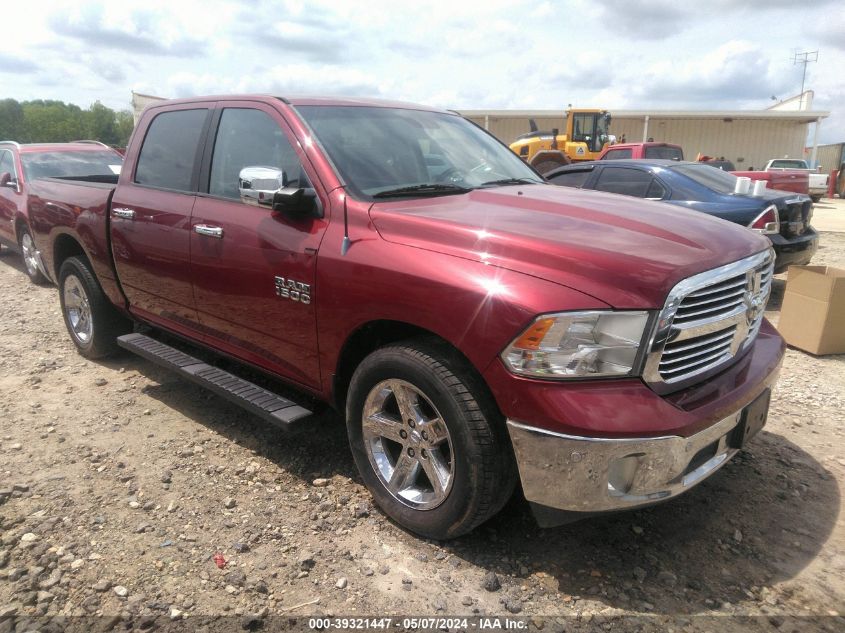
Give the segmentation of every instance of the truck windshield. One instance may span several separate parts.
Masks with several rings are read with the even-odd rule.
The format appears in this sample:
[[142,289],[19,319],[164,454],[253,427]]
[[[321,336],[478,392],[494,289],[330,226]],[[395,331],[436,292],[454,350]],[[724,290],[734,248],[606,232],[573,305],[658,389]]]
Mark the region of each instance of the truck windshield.
[[123,158],[115,152],[109,151],[46,151],[44,152],[29,152],[20,154],[24,172],[27,180],[54,177],[76,178],[96,176],[114,176],[119,175]]
[[485,132],[461,117],[445,113],[408,109],[360,106],[298,106],[297,110],[310,127],[341,176],[355,192],[369,198],[387,198],[394,194],[404,197],[460,194],[474,188],[543,182],[541,178],[516,155]]
[[702,164],[687,163],[671,167],[675,172],[680,173],[700,184],[718,193],[727,194],[733,193],[736,185],[737,177],[720,169],[708,165]]

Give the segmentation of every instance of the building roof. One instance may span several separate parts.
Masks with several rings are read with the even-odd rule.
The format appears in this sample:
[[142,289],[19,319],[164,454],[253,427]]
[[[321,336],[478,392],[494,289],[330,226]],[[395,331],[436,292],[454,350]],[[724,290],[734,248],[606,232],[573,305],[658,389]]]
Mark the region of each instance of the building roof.
[[[610,110],[611,115],[615,118],[632,118],[643,119],[647,116],[651,118],[674,119],[727,119],[788,120],[812,122],[830,115],[830,111],[745,110],[705,111],[681,110]],[[464,117],[481,117],[486,116],[502,118],[544,118],[561,117],[565,115],[565,109],[557,110],[469,110],[457,109]]]

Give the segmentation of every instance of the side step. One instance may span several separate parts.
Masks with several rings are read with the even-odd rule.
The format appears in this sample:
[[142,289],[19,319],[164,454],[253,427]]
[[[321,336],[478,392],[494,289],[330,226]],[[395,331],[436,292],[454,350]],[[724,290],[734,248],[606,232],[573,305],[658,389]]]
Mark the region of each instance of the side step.
[[287,431],[294,422],[310,416],[312,412],[287,399],[227,372],[207,364],[176,349],[142,334],[134,333],[118,337],[117,341],[119,346],[161,366],[174,371],[182,377],[210,390],[220,396]]

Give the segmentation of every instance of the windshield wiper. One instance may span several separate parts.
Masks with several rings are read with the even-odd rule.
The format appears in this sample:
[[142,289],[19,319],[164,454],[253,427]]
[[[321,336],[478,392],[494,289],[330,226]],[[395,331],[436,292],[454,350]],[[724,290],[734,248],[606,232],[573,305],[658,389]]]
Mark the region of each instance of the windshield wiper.
[[545,184],[541,181],[525,178],[505,178],[503,179],[493,180],[482,183],[481,186],[509,185],[528,184]]
[[431,183],[402,187],[379,192],[373,195],[374,198],[402,197],[407,196],[430,195],[443,195],[463,193],[470,191],[472,189],[452,184],[440,184]]

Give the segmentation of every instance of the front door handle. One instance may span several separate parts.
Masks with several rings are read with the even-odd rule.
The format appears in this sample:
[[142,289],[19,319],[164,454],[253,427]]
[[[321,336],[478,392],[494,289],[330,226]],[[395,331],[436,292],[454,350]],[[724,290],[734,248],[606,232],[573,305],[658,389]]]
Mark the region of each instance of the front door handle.
[[220,239],[223,237],[223,230],[221,227],[217,227],[203,224],[198,224],[194,226],[194,230],[197,234]]
[[128,208],[114,208],[112,212],[114,216],[119,218],[126,219],[130,219],[130,220],[135,218],[135,210]]

